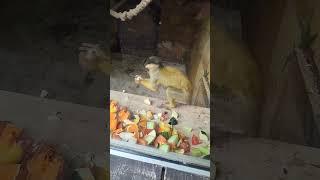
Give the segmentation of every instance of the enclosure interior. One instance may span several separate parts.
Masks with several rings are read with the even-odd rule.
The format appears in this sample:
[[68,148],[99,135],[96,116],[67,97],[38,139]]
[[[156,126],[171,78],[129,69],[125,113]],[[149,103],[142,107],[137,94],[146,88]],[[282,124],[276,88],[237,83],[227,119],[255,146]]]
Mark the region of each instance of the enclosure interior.
[[[154,0],[149,6],[135,17],[130,20],[122,21],[118,19],[112,18],[111,23],[112,30],[111,35],[111,42],[112,70],[110,78],[110,89],[112,90],[128,92],[129,93],[165,99],[165,89],[161,88],[159,93],[154,93],[138,86],[134,82],[134,75],[142,75],[147,78],[146,70],[143,63],[146,58],[152,56],[159,56],[165,65],[175,66],[187,74],[193,85],[194,90],[192,96],[193,100],[192,104],[198,106],[209,107],[209,88],[206,89],[201,79],[204,75],[208,85],[210,81],[210,25],[209,21],[210,17],[210,1],[205,0],[199,1],[183,1],[175,0],[171,1],[165,0],[160,2],[160,0]],[[128,1],[111,1],[111,8],[116,7],[114,10],[118,12],[126,11],[135,7],[141,1],[135,0]]]
[[108,79],[102,75],[98,75],[95,82],[88,88],[83,81],[84,77],[78,62],[79,47],[84,43],[100,44],[103,48],[109,48],[107,36],[108,32],[107,19],[106,4],[105,0],[81,1],[69,0],[65,1],[59,0],[53,0],[25,2],[15,1],[1,1],[1,21],[0,38],[2,43],[0,47],[1,68],[0,73],[1,82],[0,89],[8,91],[26,94],[39,97],[42,90],[47,93],[47,98],[98,107],[104,107],[105,99],[105,90],[109,84]]
[[[213,13],[214,17],[213,28],[213,76],[214,96],[213,103],[217,125],[228,132],[236,134],[235,137],[247,136],[252,137],[259,137],[308,146],[319,147],[319,129],[316,124],[317,120],[316,115],[317,111],[313,102],[318,101],[309,96],[306,84],[306,80],[302,71],[303,67],[299,66],[298,61],[290,60],[288,64],[284,66],[289,54],[300,41],[300,31],[298,17],[304,17],[311,14],[313,9],[314,15],[310,25],[312,33],[317,33],[320,29],[315,19],[319,19],[319,5],[312,1],[305,2],[297,1],[290,3],[286,1],[270,1],[266,2],[260,1],[217,1],[213,2]],[[312,47],[315,54],[315,63],[318,64],[319,41],[317,38]]]

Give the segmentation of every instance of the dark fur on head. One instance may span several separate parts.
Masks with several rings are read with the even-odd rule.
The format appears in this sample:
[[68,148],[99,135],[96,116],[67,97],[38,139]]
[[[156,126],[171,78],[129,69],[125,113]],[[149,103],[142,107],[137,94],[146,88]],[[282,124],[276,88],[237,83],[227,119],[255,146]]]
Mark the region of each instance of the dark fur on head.
[[161,59],[160,58],[155,56],[151,56],[151,57],[145,59],[144,64],[145,67],[147,64],[154,64],[159,65],[159,68],[163,68],[164,67],[162,63],[161,64]]

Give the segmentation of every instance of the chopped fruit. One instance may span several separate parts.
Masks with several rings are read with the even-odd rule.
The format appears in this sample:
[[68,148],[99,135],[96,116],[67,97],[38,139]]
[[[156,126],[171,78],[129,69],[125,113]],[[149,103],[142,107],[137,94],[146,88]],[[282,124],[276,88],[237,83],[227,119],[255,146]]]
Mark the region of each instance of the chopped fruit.
[[172,110],[171,117],[175,117],[173,118],[177,119],[179,115],[178,114],[177,112],[173,111]]
[[210,154],[210,150],[209,146],[202,146],[204,147],[199,147],[200,152],[201,150],[202,155],[205,155],[203,156],[208,155]]
[[200,131],[199,133],[199,137],[201,141],[207,142],[209,140],[206,133],[204,131]]
[[193,135],[192,138],[192,145],[196,145],[200,144],[200,142],[199,138],[195,135]]
[[188,141],[186,140],[182,141],[180,144],[180,146],[178,146],[179,148],[184,149],[184,150],[186,153],[190,151],[190,145]]
[[155,129],[155,122],[150,121],[148,122],[147,123],[147,129]]
[[110,104],[110,112],[112,113],[116,113],[118,110],[118,103],[117,102],[112,100]]
[[154,117],[152,112],[151,111],[147,111],[147,112],[146,116],[148,120],[152,120]]
[[156,134],[155,130],[153,130],[143,138],[147,141],[147,143],[148,145],[152,143],[155,139],[156,138]]
[[168,132],[162,132],[161,135],[167,139],[171,138],[170,137],[170,133]]
[[172,131],[172,133],[170,134],[174,135],[178,135],[178,133],[177,129],[173,128]]
[[197,148],[193,148],[191,151],[191,155],[197,157],[201,157],[202,155],[201,151]]
[[134,115],[134,121],[133,122],[137,124],[138,122],[139,124],[140,119],[139,115]]
[[159,133],[166,132],[170,132],[171,130],[171,129],[170,125],[163,122],[160,122],[159,125]]
[[143,132],[143,136],[145,136],[151,132],[152,131],[154,130],[152,129],[144,129]]
[[172,136],[168,139],[168,143],[175,146],[175,144],[176,146],[179,140],[178,135],[174,135]]
[[160,150],[167,153],[168,151],[169,153],[170,148],[171,147],[167,144],[162,144],[159,148]]
[[119,133],[120,138],[125,141],[129,141],[130,139],[134,138],[134,134],[133,133],[123,132],[121,133]]
[[110,130],[111,132],[117,129],[117,126],[118,122],[116,118],[116,113],[111,113],[110,111]]
[[126,127],[126,131],[132,133],[136,132],[140,129],[138,129],[138,125],[136,124],[131,124]]
[[166,138],[161,135],[160,135],[155,139],[154,144],[154,146],[157,147],[160,145],[165,144],[167,142]]
[[[178,124],[177,118],[179,117],[178,113],[174,111],[171,111],[170,116],[168,112],[156,113],[149,110],[148,111],[142,110],[135,110],[133,115],[126,107],[120,107],[115,100],[111,102],[112,106],[115,112],[113,114],[110,109],[110,127],[113,122],[111,129],[112,130],[110,134],[112,139],[118,139],[129,143],[138,144],[146,146],[153,146],[164,152],[175,152],[175,153],[191,155],[199,157],[206,157],[210,155],[210,146],[198,147],[193,147],[192,152],[191,151],[191,145],[197,145],[203,142],[206,144],[205,142],[209,141],[209,137],[204,131],[200,131],[199,137],[192,133],[192,128],[185,127],[181,130],[179,126],[173,127]],[[171,119],[168,121],[166,120]]]
[[117,129],[122,129],[123,127],[123,125],[120,121],[117,126]]
[[161,114],[160,120],[163,121],[167,121],[169,117],[169,116],[168,112],[165,112]]
[[130,112],[126,109],[128,108],[124,108],[118,112],[118,117],[119,121],[121,121],[128,120],[130,117]]
[[147,120],[145,119],[140,119],[140,122],[138,123],[141,128],[146,128],[147,126]]
[[141,138],[137,140],[137,143],[141,145],[147,145],[147,141]]

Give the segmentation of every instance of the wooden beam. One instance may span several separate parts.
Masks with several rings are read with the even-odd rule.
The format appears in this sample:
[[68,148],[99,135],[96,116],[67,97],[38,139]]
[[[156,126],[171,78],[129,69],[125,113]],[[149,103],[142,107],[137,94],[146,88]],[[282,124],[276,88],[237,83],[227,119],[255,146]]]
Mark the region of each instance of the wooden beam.
[[311,103],[313,112],[313,117],[318,130],[319,132],[320,128],[320,96],[318,93],[317,86],[315,79],[314,74],[311,70],[310,66],[307,62],[302,51],[299,49],[295,49],[296,56],[305,84],[306,92],[308,93],[309,99]]

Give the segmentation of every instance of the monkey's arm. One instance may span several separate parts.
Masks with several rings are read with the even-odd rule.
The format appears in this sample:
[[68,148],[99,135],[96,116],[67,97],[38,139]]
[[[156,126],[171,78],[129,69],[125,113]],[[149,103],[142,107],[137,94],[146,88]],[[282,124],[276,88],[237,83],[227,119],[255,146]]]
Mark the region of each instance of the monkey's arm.
[[157,87],[156,83],[153,82],[149,79],[142,79],[144,80],[140,80],[140,84],[144,86],[146,88],[150,90],[155,92],[158,91],[158,87]]
[[144,86],[146,88],[150,90],[155,92],[158,91],[158,87],[156,83],[155,82],[150,80],[151,79],[142,79],[142,77],[138,75],[135,78],[135,82],[138,84],[140,84]]

